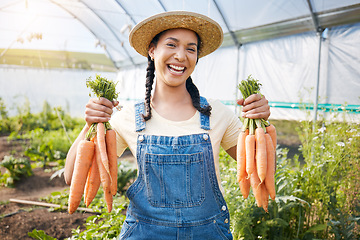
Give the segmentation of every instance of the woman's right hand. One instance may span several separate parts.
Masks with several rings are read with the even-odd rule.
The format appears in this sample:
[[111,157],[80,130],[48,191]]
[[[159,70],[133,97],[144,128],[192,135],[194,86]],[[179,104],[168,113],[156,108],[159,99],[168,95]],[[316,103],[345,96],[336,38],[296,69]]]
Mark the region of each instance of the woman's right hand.
[[85,114],[85,120],[88,126],[91,126],[92,123],[102,122],[106,122],[109,121],[111,116],[113,112],[113,108],[117,106],[118,102],[116,101],[112,102],[105,98],[100,97],[102,98],[91,98],[86,105]]

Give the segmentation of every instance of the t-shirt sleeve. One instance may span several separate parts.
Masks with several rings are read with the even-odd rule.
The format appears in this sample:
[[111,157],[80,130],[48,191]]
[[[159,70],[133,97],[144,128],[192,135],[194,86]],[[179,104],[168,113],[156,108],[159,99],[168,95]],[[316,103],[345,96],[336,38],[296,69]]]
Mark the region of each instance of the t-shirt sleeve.
[[117,149],[117,156],[121,156],[124,152],[128,146],[126,142],[122,137],[121,135],[117,133],[116,136],[116,141],[117,145],[116,143]]
[[231,111],[232,116],[230,119],[228,127],[227,127],[223,138],[221,142],[221,146],[226,150],[227,150],[236,145],[239,133],[240,133],[241,123],[238,117],[232,112]]
[[214,121],[214,125],[216,133],[221,139],[220,144],[223,149],[227,150],[237,144],[237,140],[240,129],[242,125],[237,115],[227,106],[216,100],[211,103],[214,111],[212,115],[213,117],[212,121]]
[[128,133],[127,133],[130,129],[132,112],[132,109],[127,106],[122,109],[122,110],[115,113],[114,113],[109,122],[116,133],[116,137],[117,155],[121,156],[125,150],[129,147],[128,139],[129,141]]

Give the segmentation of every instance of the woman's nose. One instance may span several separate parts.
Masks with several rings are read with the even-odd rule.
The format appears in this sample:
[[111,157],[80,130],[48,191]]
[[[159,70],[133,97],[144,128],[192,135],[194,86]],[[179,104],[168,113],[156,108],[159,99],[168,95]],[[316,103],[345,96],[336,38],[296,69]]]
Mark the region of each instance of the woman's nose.
[[185,60],[186,59],[186,55],[185,50],[179,48],[176,52],[174,56],[174,58],[181,62]]

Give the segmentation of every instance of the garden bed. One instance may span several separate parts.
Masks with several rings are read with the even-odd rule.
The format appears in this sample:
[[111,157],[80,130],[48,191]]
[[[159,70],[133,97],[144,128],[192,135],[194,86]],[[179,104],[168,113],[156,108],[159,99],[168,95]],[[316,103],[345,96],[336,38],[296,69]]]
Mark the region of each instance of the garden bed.
[[[41,168],[33,169],[34,175],[24,178],[17,182],[14,188],[10,188],[0,187],[0,214],[1,218],[0,223],[0,239],[6,240],[31,239],[27,233],[34,229],[43,230],[49,235],[58,239],[63,239],[72,236],[72,229],[79,227],[83,229],[82,225],[87,217],[92,213],[85,213],[77,212],[70,216],[66,211],[49,211],[49,208],[30,205],[21,204],[10,202],[10,199],[24,199],[28,200],[39,201],[39,198],[47,196],[53,192],[61,191],[69,187],[64,182],[63,177],[57,177],[51,180],[49,179],[54,172],[46,171]],[[2,160],[4,156],[11,154],[15,155],[23,150],[23,144],[19,141],[8,142],[6,135],[0,138],[0,155]]]

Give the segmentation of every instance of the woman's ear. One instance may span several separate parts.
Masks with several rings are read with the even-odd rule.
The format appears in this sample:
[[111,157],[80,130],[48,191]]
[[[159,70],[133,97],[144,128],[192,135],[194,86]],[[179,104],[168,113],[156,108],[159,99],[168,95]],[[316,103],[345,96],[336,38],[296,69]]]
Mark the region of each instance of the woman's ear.
[[154,44],[151,44],[149,48],[148,53],[151,59],[154,59],[154,52],[155,48]]

